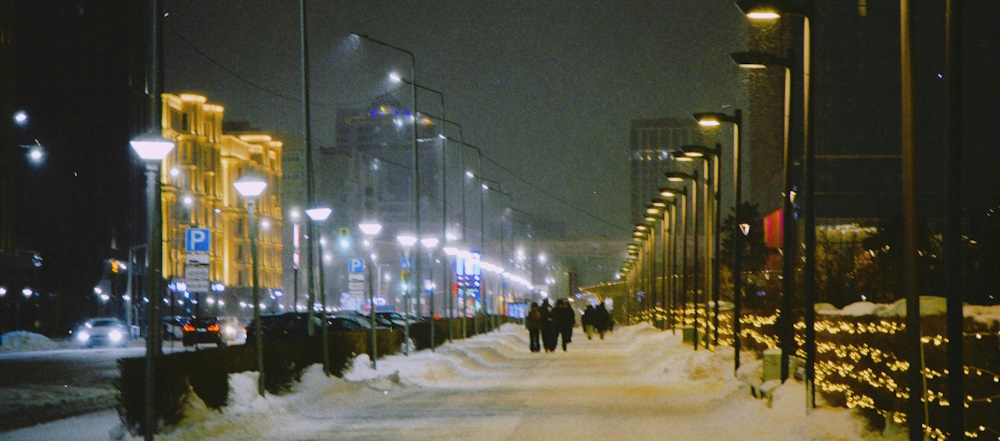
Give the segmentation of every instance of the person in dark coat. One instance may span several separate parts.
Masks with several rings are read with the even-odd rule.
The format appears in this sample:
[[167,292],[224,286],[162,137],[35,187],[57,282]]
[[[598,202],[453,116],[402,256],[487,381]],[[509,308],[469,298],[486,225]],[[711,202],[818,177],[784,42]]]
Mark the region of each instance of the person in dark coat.
[[531,352],[539,352],[541,349],[540,340],[541,318],[541,314],[537,304],[531,303],[530,309],[525,319],[525,325],[529,333],[529,348]]
[[541,332],[542,344],[546,352],[550,352],[554,351],[557,345],[557,335],[558,331],[553,313],[553,309],[546,298],[543,302],[540,308],[541,326]]
[[584,312],[581,316],[581,324],[586,335],[589,341],[591,340],[594,329],[593,325],[593,321],[595,316],[593,305],[588,304]]
[[611,322],[610,316],[603,302],[595,308],[594,326],[602,340],[604,339],[604,334],[609,331],[609,329]]
[[570,308],[568,300],[559,300],[557,303],[553,313],[558,331],[562,338],[562,347],[565,352],[567,349],[567,345],[571,342],[572,332],[575,322],[575,312]]

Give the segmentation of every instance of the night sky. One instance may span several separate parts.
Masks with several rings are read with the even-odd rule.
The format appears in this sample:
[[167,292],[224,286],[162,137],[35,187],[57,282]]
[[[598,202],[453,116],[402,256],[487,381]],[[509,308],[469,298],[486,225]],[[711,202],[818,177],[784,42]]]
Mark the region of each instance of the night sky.
[[[311,2],[307,3],[313,134],[314,146],[334,143],[334,109],[368,103],[379,94],[389,92],[409,107],[410,88],[390,85],[385,78],[391,69],[410,77],[410,58],[399,52],[348,36],[360,33],[408,50],[415,55],[417,84],[444,92],[447,118],[462,124],[466,141],[482,148],[484,154],[574,207],[564,205],[496,168],[483,170],[485,176],[502,182],[519,209],[566,223],[568,237],[625,237],[630,231],[628,212],[628,130],[631,119],[671,116],[680,117],[708,109],[728,109],[741,104],[743,76],[725,54],[744,47],[745,19],[730,0],[601,2],[572,0],[536,2],[481,1]],[[167,92],[195,91],[226,107],[226,120],[244,120],[263,131],[300,131],[302,126],[298,1],[258,2],[225,1],[207,3],[168,1],[165,39]],[[440,116],[439,97],[422,91],[418,95],[419,110]],[[448,135],[458,138],[457,130],[449,126]]]

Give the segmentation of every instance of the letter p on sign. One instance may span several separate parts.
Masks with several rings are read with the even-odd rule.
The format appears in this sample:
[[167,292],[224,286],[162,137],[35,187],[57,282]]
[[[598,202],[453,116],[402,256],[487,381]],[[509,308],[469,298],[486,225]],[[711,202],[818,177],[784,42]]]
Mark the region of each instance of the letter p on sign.
[[206,228],[188,228],[186,231],[186,251],[190,253],[206,253],[210,252],[210,230]]

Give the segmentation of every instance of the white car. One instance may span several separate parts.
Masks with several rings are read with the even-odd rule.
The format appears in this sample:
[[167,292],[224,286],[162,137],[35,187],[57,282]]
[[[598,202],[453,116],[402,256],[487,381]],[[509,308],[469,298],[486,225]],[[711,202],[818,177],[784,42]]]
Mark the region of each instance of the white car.
[[128,333],[127,328],[123,321],[116,318],[96,318],[88,320],[78,328],[75,334],[75,340],[85,347],[104,346],[126,346],[128,339]]

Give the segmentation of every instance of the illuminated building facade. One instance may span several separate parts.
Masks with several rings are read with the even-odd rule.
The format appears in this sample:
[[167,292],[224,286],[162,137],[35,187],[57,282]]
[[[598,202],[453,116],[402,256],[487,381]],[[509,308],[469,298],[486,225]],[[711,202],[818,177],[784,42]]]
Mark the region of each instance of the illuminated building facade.
[[[172,282],[183,280],[186,254],[185,235],[187,228],[207,228],[210,232],[209,272],[212,293],[187,293],[179,283],[171,283],[172,312],[177,313],[178,303],[185,309],[182,313],[194,313],[199,310],[220,314],[238,314],[241,301],[245,303],[250,299],[252,269],[247,204],[235,189],[232,183],[244,176],[251,174],[266,180],[268,187],[255,203],[258,226],[258,265],[260,286],[264,289],[263,302],[278,305],[272,300],[281,286],[282,264],[282,211],[281,207],[282,143],[263,133],[223,134],[223,107],[208,103],[204,96],[189,94],[163,94],[163,135],[177,145],[162,164],[163,277]],[[202,298],[204,304],[196,306]]]

